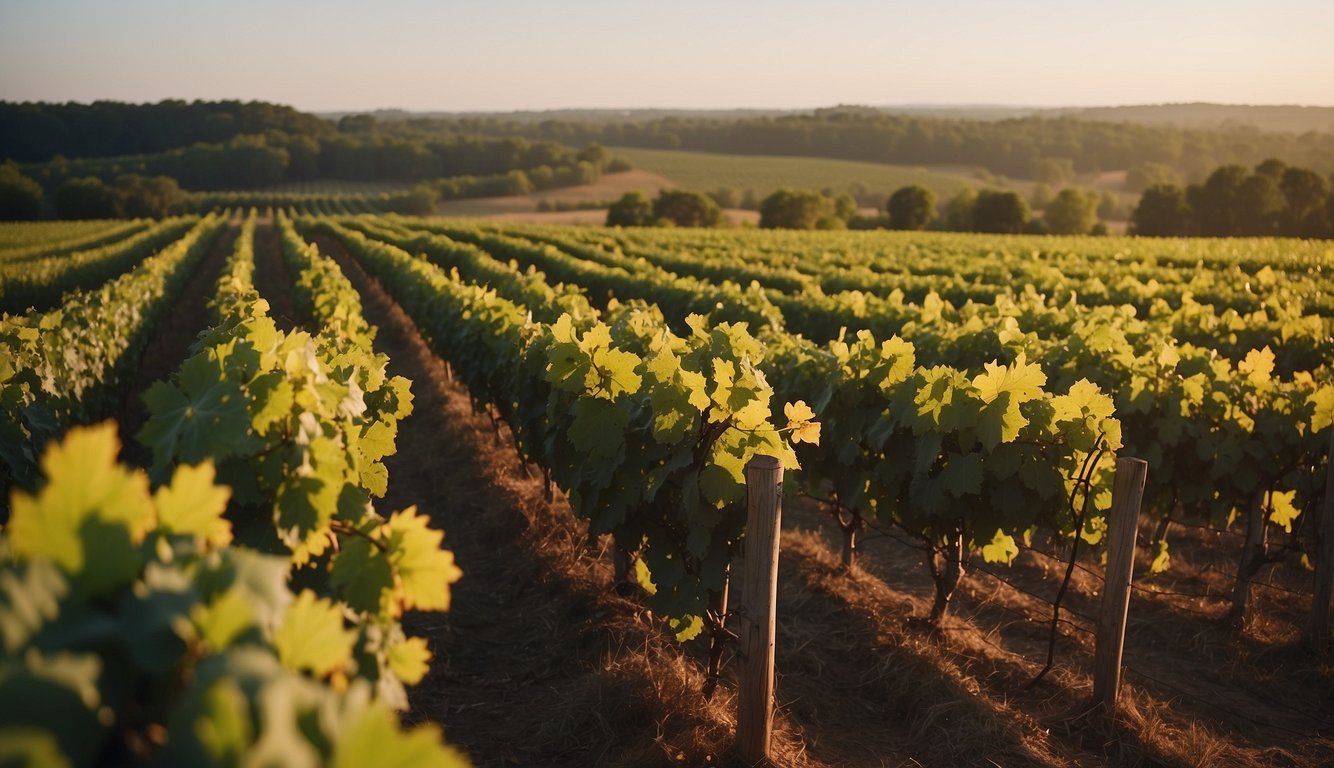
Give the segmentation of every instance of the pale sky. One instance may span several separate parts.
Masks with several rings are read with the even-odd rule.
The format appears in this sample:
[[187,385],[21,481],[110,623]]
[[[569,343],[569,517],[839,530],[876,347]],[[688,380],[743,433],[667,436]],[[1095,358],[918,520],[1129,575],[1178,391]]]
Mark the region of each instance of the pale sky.
[[1334,105],[1334,0],[1128,0],[1097,4],[1075,0],[961,0],[793,2],[789,0],[632,2],[628,0],[278,0],[199,3],[182,0],[0,0],[0,101],[155,101],[165,98],[267,100],[314,111],[387,109],[488,111],[574,107],[803,108],[839,104],[985,104],[1067,106],[1202,101],[1229,103]]

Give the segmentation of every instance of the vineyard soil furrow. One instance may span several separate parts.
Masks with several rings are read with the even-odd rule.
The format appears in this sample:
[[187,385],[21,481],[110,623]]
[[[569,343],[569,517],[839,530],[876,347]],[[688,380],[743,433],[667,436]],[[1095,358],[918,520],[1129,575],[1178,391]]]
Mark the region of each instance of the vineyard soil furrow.
[[255,287],[270,306],[269,314],[279,329],[287,332],[300,325],[298,313],[293,303],[292,292],[293,279],[282,257],[282,246],[271,216],[261,219],[257,224],[255,236],[255,256],[256,262]]

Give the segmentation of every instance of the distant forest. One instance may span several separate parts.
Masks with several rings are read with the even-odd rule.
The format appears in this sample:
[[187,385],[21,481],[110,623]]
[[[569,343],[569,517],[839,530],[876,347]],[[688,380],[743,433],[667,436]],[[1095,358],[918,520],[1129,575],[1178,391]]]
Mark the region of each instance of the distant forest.
[[286,107],[259,102],[165,102],[141,105],[105,102],[84,104],[0,103],[0,160],[19,162],[21,171],[50,191],[70,180],[93,178],[109,183],[122,175],[165,176],[192,190],[258,189],[283,183],[325,179],[356,181],[438,182],[444,196],[478,196],[588,183],[610,168],[623,167],[600,148],[574,149],[552,141],[466,135],[450,129],[402,124],[381,124],[369,115],[349,115],[335,122]]
[[[1232,124],[1207,129],[1150,123],[1161,118],[1234,120],[1257,115],[1269,120],[1320,120],[1321,110],[1183,105],[1091,111],[1104,119],[1090,120],[1047,112],[1017,117],[944,116],[936,111],[900,115],[869,107],[838,107],[806,113],[646,111],[577,111],[489,116],[424,116],[393,112],[320,117],[285,106],[259,102],[166,101],[155,104],[0,103],[0,160],[14,164],[5,174],[24,186],[24,198],[41,195],[48,210],[62,187],[78,182],[76,191],[104,196],[97,183],[138,191],[169,178],[186,190],[252,190],[311,180],[388,181],[418,185],[419,208],[428,209],[433,199],[503,195],[591,183],[602,174],[630,167],[603,147],[668,148],[743,155],[822,157],[903,165],[954,165],[1052,185],[1065,185],[1077,174],[1127,170],[1127,191],[1201,182],[1220,166],[1252,167],[1272,158],[1327,178],[1334,169],[1334,132],[1270,132]],[[1149,122],[1106,122],[1118,114]]]
[[71,103],[56,104],[0,102],[0,150],[4,157],[21,163],[47,161],[58,155],[68,158],[87,158],[158,153],[199,143],[225,142],[236,137],[276,131],[290,136],[327,137],[337,133],[334,123],[289,107],[261,102],[220,101],[216,102],[168,100],[153,104],[129,104],[117,102]]
[[728,119],[672,117],[647,121],[549,120],[538,122],[487,117],[406,120],[418,129],[496,136],[517,136],[577,145],[594,142],[606,146],[677,149],[736,154],[821,157],[905,165],[964,165],[1015,178],[1040,178],[1044,164],[1068,164],[1077,173],[1131,169],[1146,164],[1165,166],[1188,178],[1202,178],[1219,165],[1234,163],[1253,165],[1272,156],[1326,173],[1334,171],[1334,132],[1278,133],[1231,125],[1209,129],[1038,116],[996,120],[893,114],[874,108],[840,107],[810,113]]
[[[1205,129],[1248,127],[1262,131],[1299,133],[1334,131],[1334,106],[1266,105],[1239,105],[1195,102],[1101,107],[1072,107],[1050,108],[998,105],[897,105],[868,107],[873,111],[891,115],[989,121],[1025,118],[1049,118],[1066,117],[1086,121],[1159,125]],[[641,123],[669,119],[737,120],[810,114],[810,110],[752,109],[681,109],[638,108],[634,109],[563,109],[496,112],[456,112],[440,111],[414,112],[397,109],[381,109],[369,113],[378,120],[389,121],[419,118],[456,119],[491,119],[535,124],[547,121],[614,123]],[[317,114],[335,120],[356,112],[327,112]]]

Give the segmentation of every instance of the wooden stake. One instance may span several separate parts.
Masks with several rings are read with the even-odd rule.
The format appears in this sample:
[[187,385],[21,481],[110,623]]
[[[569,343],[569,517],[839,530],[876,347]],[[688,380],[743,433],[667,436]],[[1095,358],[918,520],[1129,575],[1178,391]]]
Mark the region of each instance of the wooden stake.
[[1329,459],[1327,465],[1327,476],[1321,525],[1318,536],[1318,547],[1314,588],[1309,628],[1309,640],[1316,644],[1330,640],[1330,609],[1331,599],[1334,595],[1334,427],[1331,427]]
[[1124,637],[1133,570],[1137,528],[1141,501],[1147,473],[1147,464],[1144,460],[1126,457],[1117,460],[1111,510],[1108,517],[1108,555],[1103,596],[1097,628],[1094,675],[1094,700],[1108,710],[1115,708],[1120,683]]
[[738,650],[740,658],[737,728],[737,745],[739,758],[747,767],[763,764],[769,759],[772,727],[774,688],[775,609],[782,498],[781,487],[783,469],[780,460],[772,456],[756,455],[746,466],[747,498],[747,524],[741,609],[736,626],[738,630]]

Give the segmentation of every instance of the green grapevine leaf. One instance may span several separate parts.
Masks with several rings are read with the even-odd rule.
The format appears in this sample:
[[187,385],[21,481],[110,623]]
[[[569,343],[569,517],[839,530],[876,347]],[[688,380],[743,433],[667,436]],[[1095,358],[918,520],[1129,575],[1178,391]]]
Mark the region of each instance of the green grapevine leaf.
[[633,394],[639,390],[643,378],[635,372],[640,363],[640,359],[632,353],[613,349],[596,352],[591,356],[598,372],[597,388],[603,397],[613,400],[624,394]]
[[398,605],[395,599],[395,577],[389,558],[378,550],[372,542],[361,538],[350,538],[342,544],[340,551],[334,557],[330,574],[330,583],[341,590],[342,599],[354,610],[389,617],[397,617]]
[[699,636],[704,628],[702,616],[692,615],[680,619],[673,618],[668,621],[674,633],[675,639],[679,642],[687,642]]
[[639,586],[649,595],[655,595],[658,589],[652,579],[652,575],[647,564],[640,558],[636,558],[634,562],[634,577]]
[[197,604],[191,613],[191,618],[201,639],[207,643],[214,651],[224,651],[240,636],[256,624],[256,616],[244,590],[234,588],[228,590],[207,606]]
[[1008,367],[993,363],[984,366],[985,372],[974,378],[972,382],[985,405],[978,423],[978,438],[988,451],[993,450],[998,444],[1013,441],[1028,421],[1021,413],[1020,407],[1022,403],[1043,397],[1041,387],[1046,383],[1046,377],[1038,364],[1027,364],[1022,352],[1015,363]]
[[946,491],[955,498],[962,498],[966,496],[980,494],[984,467],[981,455],[973,453],[963,455],[951,453],[941,472],[940,481]]
[[425,725],[408,732],[400,731],[391,712],[380,706],[373,705],[341,729],[332,762],[333,768],[362,768],[373,765],[379,768],[469,768],[469,762],[455,750],[442,744],[442,736],[437,726]]
[[153,450],[155,470],[162,470],[173,459],[185,463],[196,464],[210,458],[218,460],[245,453],[251,444],[249,429],[252,423],[245,395],[238,383],[226,376],[220,363],[205,350],[183,363],[176,385],[161,380],[153,384],[143,396],[150,416],[136,438]]
[[788,421],[787,429],[792,430],[791,439],[792,443],[806,442],[812,445],[818,446],[820,442],[820,424],[814,421],[815,414],[804,401],[799,400],[794,403],[789,403],[784,406],[784,413]]
[[1300,515],[1301,509],[1293,503],[1296,496],[1296,490],[1278,491],[1271,492],[1269,500],[1270,504],[1270,522],[1282,527],[1286,533],[1291,533],[1294,520]]
[[989,363],[984,366],[985,372],[975,377],[972,383],[976,387],[983,402],[990,403],[1003,394],[1010,394],[1016,405],[1040,397],[1047,378],[1038,364],[1026,362],[1025,355],[1021,353],[1013,364],[1007,367],[996,363]]
[[428,517],[418,514],[415,506],[393,514],[384,527],[391,559],[401,584],[403,604],[406,609],[433,610],[448,611],[450,603],[450,585],[461,579],[462,571],[455,565],[452,551],[441,549],[445,532],[428,527]]
[[242,691],[235,681],[224,677],[213,682],[202,695],[200,716],[195,725],[195,733],[207,755],[219,765],[239,765],[254,739],[248,703]]
[[568,431],[569,440],[576,450],[588,456],[591,461],[614,458],[624,445],[624,431],[629,421],[629,414],[625,406],[604,399],[580,398],[571,409],[573,419]]
[[22,559],[50,559],[60,566],[70,578],[77,594],[105,594],[129,582],[139,571],[142,560],[137,547],[152,524],[153,512],[147,477],[116,465],[118,445],[114,424],[108,423],[94,427],[71,429],[62,443],[50,445],[40,463],[48,482],[34,497],[20,490],[14,493],[8,534],[14,555]]
[[254,403],[251,424],[257,435],[267,435],[277,425],[284,423],[291,414],[295,403],[295,391],[292,383],[281,371],[274,371],[257,376],[249,385],[249,394]]
[[1167,540],[1159,540],[1154,544],[1149,569],[1152,574],[1162,573],[1168,570],[1171,564],[1171,557]]
[[344,629],[343,616],[338,607],[326,599],[316,597],[312,591],[305,589],[289,607],[274,638],[274,644],[284,665],[291,670],[304,671],[323,677],[343,669],[351,663],[355,633]]
[[685,439],[695,427],[699,410],[693,407],[686,392],[681,388],[667,384],[653,387],[650,392],[650,401],[654,416],[654,439],[665,444],[674,444]]
[[981,547],[982,556],[986,562],[1011,564],[1020,551],[1013,537],[998,529],[990,542]]
[[1237,364],[1237,370],[1244,375],[1250,383],[1260,389],[1269,389],[1272,384],[1272,375],[1275,363],[1275,356],[1272,350],[1267,346],[1262,349],[1249,351],[1244,359]]
[[228,545],[232,539],[231,523],[224,517],[231,489],[214,484],[215,470],[211,460],[196,466],[178,466],[169,485],[162,486],[154,493],[154,502],[157,511],[159,528],[168,534],[197,536],[202,545],[221,547]]
[[429,669],[429,665],[432,655],[424,638],[412,637],[390,647],[388,651],[388,665],[393,672],[404,684],[415,685],[421,681]]
[[1330,427],[1334,422],[1334,386],[1324,386],[1308,397],[1307,403],[1313,406],[1313,411],[1310,424],[1311,433],[1318,433]]

